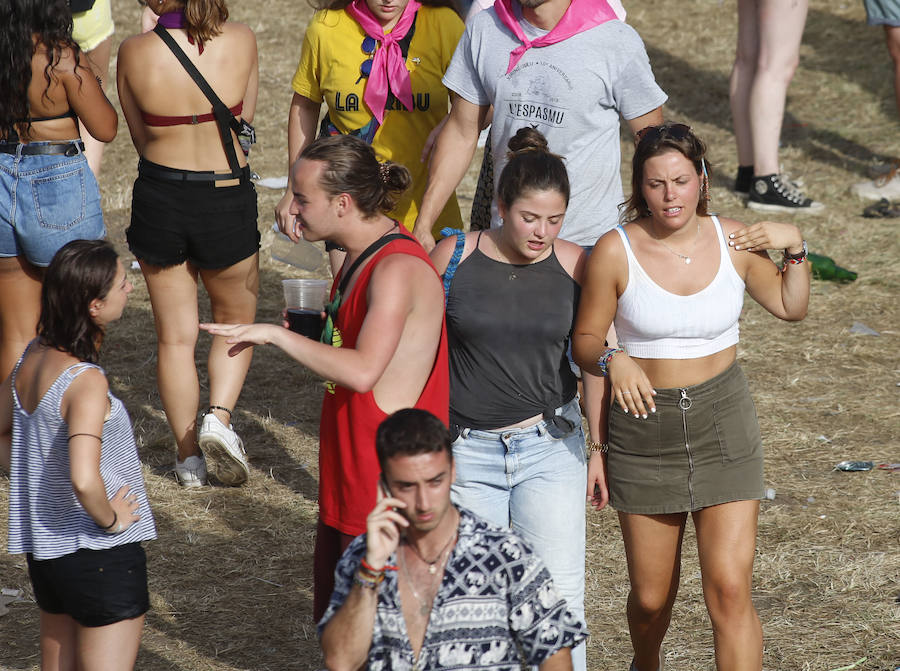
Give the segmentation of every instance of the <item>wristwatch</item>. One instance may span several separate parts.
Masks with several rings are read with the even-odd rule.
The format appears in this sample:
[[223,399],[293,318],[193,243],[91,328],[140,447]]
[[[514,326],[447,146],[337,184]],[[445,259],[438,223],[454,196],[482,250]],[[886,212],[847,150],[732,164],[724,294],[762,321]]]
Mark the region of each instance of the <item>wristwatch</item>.
[[785,263],[798,264],[806,260],[808,253],[807,241],[802,240],[802,248],[800,253],[796,254],[790,254],[787,249],[784,250],[783,255],[783,260]]

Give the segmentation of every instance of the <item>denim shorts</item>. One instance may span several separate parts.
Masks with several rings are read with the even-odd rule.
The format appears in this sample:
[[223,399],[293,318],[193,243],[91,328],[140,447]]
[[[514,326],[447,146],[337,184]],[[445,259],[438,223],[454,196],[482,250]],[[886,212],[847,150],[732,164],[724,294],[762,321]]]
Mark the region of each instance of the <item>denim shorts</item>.
[[[16,154],[0,153],[0,258],[24,256],[27,261],[36,266],[47,267],[58,249],[75,239],[102,239],[105,235],[98,184],[82,153],[73,156],[57,155],[21,155],[21,144]],[[34,142],[30,145],[47,144],[42,142]]]
[[82,549],[55,559],[35,560],[31,554],[27,554],[27,562],[37,604],[42,611],[52,614],[67,614],[84,627],[104,626],[143,615],[149,608],[145,551],[139,543],[128,543],[111,549],[99,550]]
[[757,416],[745,377],[735,362],[722,373],[702,383],[682,389],[658,389],[654,400],[657,410],[644,419],[625,413],[617,405],[611,406],[609,418],[609,449],[607,467],[611,505],[619,512],[642,514],[661,514],[695,511],[714,505],[733,501],[761,499],[764,495],[763,452]]

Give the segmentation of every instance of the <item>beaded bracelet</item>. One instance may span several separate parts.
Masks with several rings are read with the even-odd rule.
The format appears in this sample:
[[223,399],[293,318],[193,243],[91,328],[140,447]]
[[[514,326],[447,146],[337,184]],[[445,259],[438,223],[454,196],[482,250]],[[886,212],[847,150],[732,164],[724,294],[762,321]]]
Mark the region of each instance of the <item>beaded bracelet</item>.
[[624,352],[624,350],[620,348],[607,348],[604,353],[598,360],[597,363],[601,376],[606,377],[608,376],[608,365],[610,360],[614,354]]
[[353,575],[353,584],[358,585],[363,588],[373,590],[377,589],[380,584],[384,579],[384,575],[382,572],[378,578],[372,578],[363,573],[360,569]]

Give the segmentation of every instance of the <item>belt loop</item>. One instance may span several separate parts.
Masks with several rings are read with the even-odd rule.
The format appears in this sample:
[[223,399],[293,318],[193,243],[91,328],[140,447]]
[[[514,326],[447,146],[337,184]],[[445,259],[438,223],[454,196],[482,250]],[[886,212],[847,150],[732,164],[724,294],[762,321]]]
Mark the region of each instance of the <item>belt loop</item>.
[[460,427],[459,435],[464,439],[468,438],[468,437],[470,433],[471,429],[467,427],[462,427],[461,429]]

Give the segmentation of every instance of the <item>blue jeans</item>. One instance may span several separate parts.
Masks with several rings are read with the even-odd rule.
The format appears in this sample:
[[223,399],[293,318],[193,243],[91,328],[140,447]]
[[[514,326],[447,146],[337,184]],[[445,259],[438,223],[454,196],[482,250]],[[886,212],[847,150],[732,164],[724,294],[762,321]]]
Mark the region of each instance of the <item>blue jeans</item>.
[[[453,444],[456,478],[452,491],[454,501],[500,527],[511,528],[530,544],[546,565],[558,590],[573,613],[584,621],[585,509],[587,473],[585,443],[577,397],[556,411],[571,422],[574,428],[564,433],[552,423],[542,420],[526,428],[491,431],[461,428],[459,436]],[[586,667],[584,645],[580,645],[572,651],[574,669],[583,671]]]
[[[24,256],[32,265],[46,267],[58,249],[74,239],[99,239],[105,236],[98,184],[82,152],[72,156],[58,155],[22,155],[20,144],[16,154],[0,153],[0,257]],[[32,145],[45,144],[35,141]]]

